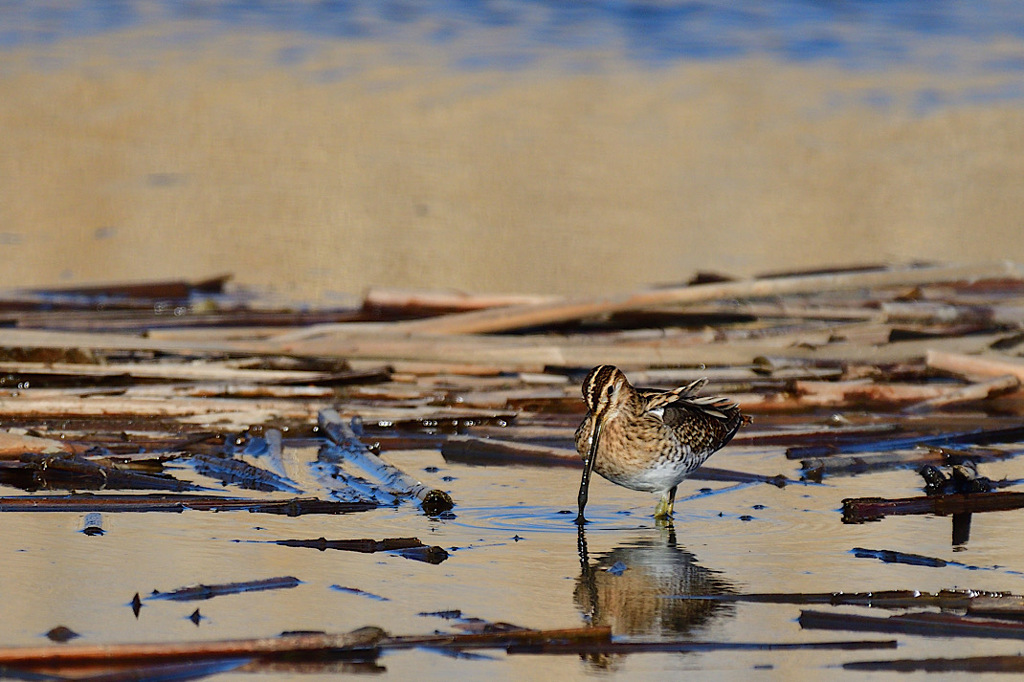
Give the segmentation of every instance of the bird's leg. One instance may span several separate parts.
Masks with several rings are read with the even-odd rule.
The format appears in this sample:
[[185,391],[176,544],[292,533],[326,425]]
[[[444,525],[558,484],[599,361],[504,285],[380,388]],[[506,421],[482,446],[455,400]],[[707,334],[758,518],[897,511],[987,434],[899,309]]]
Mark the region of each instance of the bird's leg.
[[663,519],[667,520],[672,518],[674,507],[674,502],[677,486],[674,486],[663,495],[656,506],[654,516],[657,519]]
[[584,510],[588,500],[590,478],[593,470],[598,448],[598,441],[601,429],[601,421],[595,418],[595,425],[591,440],[591,446],[586,460],[584,466],[578,497],[578,515],[575,520],[576,524],[581,525],[585,523]]

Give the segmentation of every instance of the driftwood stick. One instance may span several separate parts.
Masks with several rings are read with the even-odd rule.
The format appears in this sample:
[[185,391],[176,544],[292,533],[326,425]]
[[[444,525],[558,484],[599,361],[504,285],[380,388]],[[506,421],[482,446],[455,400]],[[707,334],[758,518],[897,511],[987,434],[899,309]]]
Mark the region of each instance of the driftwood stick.
[[516,645],[508,647],[508,654],[536,654],[619,655],[634,653],[736,651],[780,651],[803,650],[864,650],[893,649],[897,648],[897,640],[861,640],[854,641],[782,642],[725,642],[691,641],[615,641],[604,643],[570,641],[566,642],[549,642],[538,644]]
[[326,442],[319,448],[316,462],[309,465],[309,470],[314,480],[338,499],[370,500],[381,506],[398,506],[404,496],[398,491],[389,487],[383,487],[370,480],[343,470],[338,464],[347,459],[347,451],[332,442]]
[[1007,618],[1019,620],[1024,620],[1024,597],[1016,594],[981,594],[970,600],[967,609],[967,615],[984,617]]
[[190,460],[197,472],[205,476],[219,480],[225,485],[230,484],[243,488],[268,492],[274,491],[300,494],[304,491],[297,487],[285,476],[243,460],[228,457],[200,454],[193,454]]
[[12,459],[16,460],[25,453],[33,453],[41,455],[48,455],[69,454],[75,450],[69,443],[52,439],[19,434],[4,430],[0,430],[0,459]]
[[[960,352],[979,352],[1005,337],[1005,333],[894,342],[879,345],[852,341],[829,341],[826,334],[815,334],[807,341],[789,337],[731,341],[727,343],[697,343],[681,344],[671,339],[630,342],[559,336],[532,336],[436,335],[402,332],[395,326],[382,329],[362,322],[329,327],[302,339],[273,338],[259,345],[263,352],[307,356],[372,359],[377,362],[415,361],[421,363],[466,363],[477,366],[500,366],[506,371],[539,371],[548,366],[591,367],[605,362],[629,369],[643,369],[654,366],[746,365],[763,356],[833,362],[880,363],[900,362],[921,358],[932,348]],[[4,337],[0,329],[0,346]]]
[[863,631],[912,634],[941,637],[974,637],[1024,639],[1024,623],[976,619],[941,613],[911,613],[886,617],[869,616],[849,613],[806,611],[801,612],[799,623],[803,629],[821,629],[847,631]]
[[971,378],[1000,377],[1006,375],[1011,375],[1024,382],[1024,363],[1008,356],[993,353],[978,355],[969,355],[961,353],[947,352],[939,350],[929,350],[926,356],[926,363],[929,368],[935,369]]
[[487,648],[503,648],[533,644],[556,642],[611,642],[611,628],[604,626],[594,627],[546,630],[519,629],[506,631],[458,634],[441,634],[421,636],[401,636],[384,639],[380,643],[381,649],[405,649],[417,647],[426,647],[452,649]]
[[1024,656],[1014,655],[996,655],[955,658],[905,659],[847,662],[842,664],[843,668],[849,670],[885,672],[927,672],[950,673],[954,672],[975,673],[1024,673]]
[[126,334],[69,333],[40,330],[0,329],[0,346],[62,349],[149,350],[167,352],[207,352],[249,354],[285,354],[308,357],[331,357],[392,363],[397,369],[403,362],[425,367],[439,364],[460,365],[475,373],[498,366],[503,370],[541,371],[547,366],[569,366],[586,367],[609,362],[628,369],[654,366],[741,365],[753,363],[756,358],[766,356],[853,362],[898,362],[923,357],[929,349],[966,353],[983,351],[992,343],[1005,337],[1005,333],[906,341],[877,345],[850,341],[809,343],[793,338],[682,345],[670,339],[627,343],[567,337],[499,337],[411,334],[399,327],[367,323],[353,323],[305,330],[300,340],[279,336],[264,340],[247,342],[197,338],[190,342],[177,342],[131,336]]
[[269,413],[283,419],[307,420],[315,413],[315,407],[307,400],[262,399],[249,400],[238,398],[190,398],[186,397],[136,398],[102,395],[79,397],[71,396],[53,397],[43,394],[36,398],[35,389],[29,389],[14,397],[0,396],[0,412],[8,418],[19,416],[43,417],[56,416],[67,418],[78,417],[110,417],[120,415],[176,418],[225,413],[248,413],[252,412]]
[[794,393],[798,396],[800,402],[807,406],[840,406],[897,405],[942,398],[950,394],[950,389],[942,386],[898,383],[877,383],[859,380],[839,382],[811,381],[795,381]]
[[833,606],[852,605],[886,609],[904,609],[910,607],[937,607],[944,610],[965,609],[976,615],[994,615],[998,613],[1024,614],[1024,598],[1018,595],[998,593],[981,593],[965,590],[945,590],[935,593],[912,590],[879,590],[879,591],[855,593],[833,592],[805,593],[755,593],[696,595],[673,595],[667,598],[698,601],[768,603],[785,604],[828,604]]
[[403,323],[402,328],[410,332],[451,334],[490,333],[571,321],[599,315],[666,304],[688,304],[735,298],[743,299],[867,288],[915,285],[939,282],[1017,274],[1017,267],[1009,262],[968,266],[909,268],[863,272],[758,279],[651,290],[624,295],[500,308]]
[[304,634],[262,638],[187,642],[36,646],[0,648],[0,665],[20,665],[35,664],[58,665],[83,664],[125,664],[139,661],[148,662],[191,659],[271,657],[301,654],[362,655],[374,655],[387,634],[375,627],[367,627],[343,634]]
[[486,295],[447,290],[414,290],[391,288],[371,288],[366,292],[363,302],[364,311],[376,313],[386,312],[431,315],[456,311],[466,311],[517,305],[530,305],[560,300],[557,296],[498,294]]
[[844,523],[859,523],[878,520],[890,515],[905,515],[928,514],[946,515],[976,512],[1007,511],[1024,507],[1024,492],[993,492],[972,494],[955,494],[888,499],[882,498],[848,498],[843,500],[843,515],[842,519]]
[[981,445],[997,443],[1012,443],[1024,439],[1024,427],[1016,426],[992,429],[980,429],[924,435],[908,436],[844,443],[792,447],[788,449],[786,455],[787,459],[801,459],[809,457],[829,456],[844,453],[883,452],[926,446],[937,447],[946,447],[958,445]]
[[185,494],[165,495],[103,495],[81,494],[77,495],[43,495],[0,497],[0,512],[71,512],[80,513],[89,511],[112,512],[172,512],[179,513],[189,509],[204,511],[248,511],[254,513],[271,513],[295,516],[314,513],[325,514],[335,514],[370,510],[379,506],[372,502],[342,502],[326,501],[313,498],[298,498],[286,500],[262,500]]
[[156,475],[123,469],[102,460],[88,459],[80,455],[43,455],[27,453],[21,456],[21,466],[42,481],[48,481],[52,487],[73,488],[137,489],[141,490],[192,491],[208,489],[186,481],[179,480],[167,475]]
[[276,544],[286,546],[311,548],[323,551],[329,549],[364,553],[391,552],[407,558],[432,564],[439,564],[449,558],[449,554],[443,547],[426,545],[417,538],[388,538],[378,541],[371,539],[339,540],[329,540],[322,538],[307,540],[295,539],[272,541]]
[[425,547],[424,543],[415,537],[397,538],[386,538],[382,540],[364,539],[328,540],[322,537],[315,539],[292,539],[269,541],[282,546],[312,548],[322,551],[330,549],[363,553],[372,553]]
[[[939,446],[931,446],[908,450],[841,455],[809,458],[801,461],[802,479],[819,481],[824,476],[848,476],[891,469],[913,467],[919,470],[924,464],[940,467],[965,457],[976,462],[1000,461],[1017,456],[1012,448],[987,448],[968,451],[956,450]],[[1004,483],[1000,483],[998,487],[1006,487]]]
[[927,399],[905,408],[905,412],[912,413],[919,413],[947,405],[983,400],[1019,390],[1021,383],[1021,378],[1012,374],[1005,374],[992,379],[975,383],[950,391],[946,394]]
[[289,475],[284,462],[284,456],[283,435],[280,430],[273,428],[269,428],[264,430],[264,438],[267,445],[267,450],[265,455],[259,459],[265,462],[268,468],[276,474],[284,479],[288,479]]
[[353,462],[380,480],[383,486],[404,495],[408,495],[419,499],[424,510],[430,514],[436,514],[451,509],[454,505],[450,495],[440,490],[429,488],[397,468],[387,463],[370,451],[368,447],[360,441],[350,425],[342,419],[338,413],[331,409],[320,410],[318,419],[320,427],[335,444],[344,451],[346,459]]
[[246,349],[253,354],[261,352],[257,343],[199,339],[178,341],[174,340],[162,340],[123,333],[66,332],[49,330],[19,329],[0,329],[0,346],[7,347],[38,348],[62,348],[120,350],[147,350],[167,352],[232,352],[245,353]]
[[168,280],[146,281],[138,283],[109,283],[91,286],[50,287],[38,289],[5,292],[4,296],[43,295],[50,297],[49,301],[56,297],[65,296],[71,298],[80,297],[112,297],[133,300],[141,299],[150,304],[153,299],[186,299],[195,292],[219,293],[231,278],[232,274],[221,274],[207,279],[190,282],[182,280]]
[[0,362],[0,372],[18,375],[23,374],[89,378],[130,377],[136,379],[155,379],[167,381],[204,381],[251,383],[314,383],[331,377],[331,373],[300,370],[244,369],[230,367],[220,364],[164,363],[158,364],[124,363],[103,365],[95,364],[21,362]]

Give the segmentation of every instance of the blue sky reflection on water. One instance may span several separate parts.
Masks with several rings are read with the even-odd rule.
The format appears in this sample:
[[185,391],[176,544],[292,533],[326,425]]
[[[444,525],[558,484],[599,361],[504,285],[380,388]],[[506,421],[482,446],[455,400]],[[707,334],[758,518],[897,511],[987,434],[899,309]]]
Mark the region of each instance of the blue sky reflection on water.
[[[76,2],[34,2],[0,1],[0,49],[38,44],[167,22],[200,21],[207,30],[254,30],[298,32],[317,37],[351,40],[412,40],[463,47],[458,64],[463,67],[522,68],[543,48],[616,50],[628,59],[650,66],[662,66],[689,59],[716,59],[761,53],[796,61],[830,60],[848,68],[881,68],[895,62],[942,70],[950,67],[952,59],[943,56],[944,43],[965,40],[981,53],[999,39],[1024,40],[1024,5],[1008,0],[985,0],[970,3],[935,0],[854,0],[843,2],[820,0],[781,0],[765,2],[655,1],[566,2],[553,0],[411,0],[300,2],[161,0],[142,1],[80,0]],[[979,67],[1004,72],[1024,72],[1024,59],[993,52],[989,58],[975,55]]]

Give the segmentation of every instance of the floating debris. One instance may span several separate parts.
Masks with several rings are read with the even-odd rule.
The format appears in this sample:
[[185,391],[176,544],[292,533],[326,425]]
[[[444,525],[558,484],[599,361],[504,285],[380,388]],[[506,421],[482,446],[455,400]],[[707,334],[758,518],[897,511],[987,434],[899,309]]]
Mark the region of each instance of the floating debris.
[[311,540],[278,540],[270,542],[284,546],[313,548],[322,551],[330,549],[363,553],[390,552],[408,558],[433,564],[439,564],[448,558],[448,552],[439,546],[428,546],[424,544],[417,538],[390,538],[378,541],[370,539],[342,540],[327,540],[323,537]]
[[434,515],[450,510],[454,505],[450,496],[443,491],[427,487],[407,474],[383,461],[359,440],[355,429],[344,421],[335,410],[321,410],[319,414],[319,425],[332,441],[344,452],[345,462],[350,462],[363,469],[379,480],[382,487],[390,492],[418,498],[423,509],[427,514]]
[[20,457],[20,464],[5,462],[0,469],[0,482],[28,489],[129,489],[183,491],[203,490],[200,486],[161,474],[157,475],[119,469],[107,461],[90,459],[78,454],[62,454],[56,455],[25,453]]
[[76,632],[65,626],[58,626],[53,628],[46,633],[46,637],[52,641],[57,642],[66,642],[81,636]]
[[447,620],[462,619],[462,611],[458,609],[453,609],[451,610],[447,610],[431,612],[421,612],[416,615],[423,617],[435,617]]
[[875,550],[860,548],[855,548],[851,551],[857,558],[873,558],[878,559],[886,563],[899,563],[917,566],[938,567],[945,567],[950,563],[941,559],[911,553],[901,552],[890,550]]
[[281,476],[275,473],[234,458],[197,454],[191,456],[190,460],[198,473],[220,480],[225,484],[232,484],[242,488],[267,492],[277,492],[302,493],[303,491]]
[[83,520],[83,534],[90,536],[96,536],[104,534],[102,513],[95,512],[91,512],[86,514]]
[[378,601],[386,602],[391,600],[388,598],[356,588],[346,587],[335,584],[331,584],[329,589],[350,594],[366,597]]
[[167,592],[154,591],[147,599],[156,600],[189,601],[210,599],[217,596],[276,589],[286,589],[295,587],[302,583],[300,579],[290,576],[259,580],[210,585],[199,585],[190,587],[180,588]]
[[806,611],[801,612],[798,622],[803,629],[815,629],[899,633],[941,637],[971,637],[1024,639],[1024,623],[1018,623],[961,616],[944,613],[911,613],[886,617],[869,616],[849,613]]
[[918,472],[926,482],[924,490],[926,494],[932,496],[954,494],[970,494],[991,492],[993,485],[989,478],[979,477],[976,464],[970,461],[959,464],[952,464],[949,475],[932,465],[927,465]]

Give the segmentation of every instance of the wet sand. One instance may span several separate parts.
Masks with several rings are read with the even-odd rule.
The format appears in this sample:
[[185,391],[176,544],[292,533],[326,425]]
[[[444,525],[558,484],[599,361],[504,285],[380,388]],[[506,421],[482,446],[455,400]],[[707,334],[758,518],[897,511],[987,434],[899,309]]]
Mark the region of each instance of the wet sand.
[[[686,279],[699,269],[741,274],[826,265],[923,259],[959,262],[1000,258],[1024,260],[1024,103],[1012,99],[970,103],[978,79],[899,68],[882,74],[750,57],[653,69],[606,54],[545,54],[536,65],[516,70],[456,70],[441,47],[337,42],[287,34],[225,35],[188,41],[171,39],[186,27],[165,26],[6,51],[0,64],[0,251],[6,288],[162,278],[198,278],[233,271],[237,283],[309,301],[332,302],[374,286],[452,288],[474,291],[600,293]],[[1000,48],[1009,56],[1024,54],[1016,43]]]

